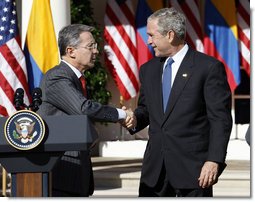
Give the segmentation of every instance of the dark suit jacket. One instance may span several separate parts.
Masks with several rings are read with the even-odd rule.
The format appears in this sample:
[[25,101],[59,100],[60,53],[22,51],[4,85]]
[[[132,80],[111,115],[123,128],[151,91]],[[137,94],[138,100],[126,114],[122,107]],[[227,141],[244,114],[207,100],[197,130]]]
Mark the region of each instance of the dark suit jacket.
[[131,134],[135,133],[149,125],[149,138],[144,157],[142,170],[141,181],[150,186],[154,186],[157,182],[164,161],[168,179],[172,186],[176,188],[198,188],[198,179],[202,167],[205,161],[212,161],[220,163],[221,167],[221,171],[224,169],[226,152],[232,126],[231,107],[231,92],[226,77],[224,66],[221,62],[213,58],[189,48],[187,53],[182,62],[178,71],[172,87],[170,98],[165,114],[163,113],[162,96],[162,72],[165,58],[154,58],[140,67],[140,79],[141,85],[138,106],[135,112],[138,122],[135,132],[130,130]]
[[[42,95],[42,104],[37,112],[42,116],[55,115],[63,116],[70,115],[86,115],[91,119],[98,121],[118,122],[118,114],[117,109],[109,106],[101,105],[100,103],[94,102],[84,97],[80,81],[75,74],[67,64],[62,61],[59,65],[51,69],[45,74],[41,83]],[[93,193],[94,189],[93,182],[93,175],[89,151],[82,152],[74,151],[66,152],[66,153],[53,169],[53,190],[65,191],[74,194],[79,194],[83,196],[87,196]]]

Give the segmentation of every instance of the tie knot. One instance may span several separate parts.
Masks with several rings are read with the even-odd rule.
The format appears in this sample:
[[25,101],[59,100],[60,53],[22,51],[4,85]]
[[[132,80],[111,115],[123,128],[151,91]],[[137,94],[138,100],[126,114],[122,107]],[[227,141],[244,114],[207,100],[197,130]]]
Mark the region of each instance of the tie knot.
[[84,76],[80,76],[79,80],[82,82],[85,81],[85,77]]
[[174,64],[174,60],[171,58],[169,58],[167,62],[167,66],[171,66],[172,64],[173,62]]

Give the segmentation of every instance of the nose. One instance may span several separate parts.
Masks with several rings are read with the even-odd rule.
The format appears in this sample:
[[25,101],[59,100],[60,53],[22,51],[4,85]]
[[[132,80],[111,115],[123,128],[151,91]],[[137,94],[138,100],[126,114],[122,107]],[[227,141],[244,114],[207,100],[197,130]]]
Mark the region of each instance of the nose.
[[152,37],[150,36],[148,36],[147,43],[148,45],[152,44]]
[[96,50],[93,50],[92,55],[97,56],[99,53],[98,49],[94,49]]
[[99,54],[99,52],[98,48],[94,49],[93,48],[94,54]]

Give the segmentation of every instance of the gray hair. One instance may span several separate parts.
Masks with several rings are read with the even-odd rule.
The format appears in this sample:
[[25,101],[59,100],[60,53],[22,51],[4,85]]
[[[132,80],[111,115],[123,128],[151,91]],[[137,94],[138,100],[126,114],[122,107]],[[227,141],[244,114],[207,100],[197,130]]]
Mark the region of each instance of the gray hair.
[[60,56],[62,56],[66,54],[66,50],[67,46],[77,47],[80,43],[80,34],[84,32],[92,32],[94,29],[95,28],[87,25],[79,24],[72,24],[62,28],[59,32],[58,39],[58,43],[60,54]]
[[175,8],[171,7],[172,8],[163,8],[155,12],[151,15],[149,16],[148,21],[154,19],[158,19],[158,32],[164,36],[171,30],[173,30],[176,34],[179,39],[183,40],[185,39],[186,31],[186,18],[183,13],[178,12]]

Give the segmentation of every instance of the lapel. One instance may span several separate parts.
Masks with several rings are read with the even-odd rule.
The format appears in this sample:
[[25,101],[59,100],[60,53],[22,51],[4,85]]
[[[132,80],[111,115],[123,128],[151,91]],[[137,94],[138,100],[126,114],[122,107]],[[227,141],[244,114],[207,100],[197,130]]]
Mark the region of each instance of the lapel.
[[[160,71],[156,71],[154,75],[155,77],[155,83],[153,84],[159,84],[155,86],[157,87],[156,88],[154,92],[156,92],[155,95],[156,101],[155,106],[159,106],[159,113],[161,116],[162,118],[164,115],[163,106],[163,102],[162,85],[162,78],[164,63],[166,59],[167,58],[161,58],[160,61]],[[158,98],[160,99],[157,99]]]
[[160,123],[162,122],[164,114],[163,112],[162,95],[162,76],[163,66],[166,58],[154,57],[153,59],[148,62],[148,63],[141,67],[140,72],[143,81],[142,84],[142,88],[144,88],[144,91],[146,99],[150,99],[149,105],[150,102],[151,107],[150,107],[152,111],[150,112],[154,114],[156,120]]
[[81,91],[82,91],[82,88],[81,83],[79,79],[74,72],[66,63],[61,61],[60,66],[61,67],[65,70],[66,73],[67,71],[67,74],[72,80],[77,88]]
[[166,111],[164,115],[164,119],[162,124],[165,122],[171,113],[175,105],[178,100],[179,96],[181,95],[182,91],[191,77],[194,69],[193,66],[193,57],[194,53],[192,49],[190,47],[182,62],[177,73],[172,87],[168,105]]

